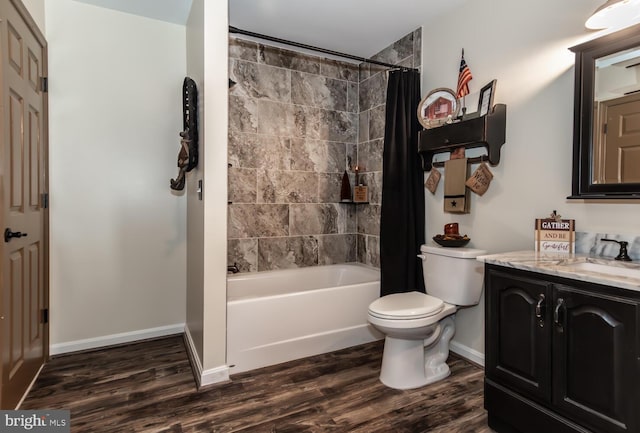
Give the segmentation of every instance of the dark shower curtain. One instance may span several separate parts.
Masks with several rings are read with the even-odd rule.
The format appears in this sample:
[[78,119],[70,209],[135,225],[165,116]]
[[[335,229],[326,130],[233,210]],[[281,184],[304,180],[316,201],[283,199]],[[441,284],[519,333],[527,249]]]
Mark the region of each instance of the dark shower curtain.
[[412,291],[425,291],[422,273],[422,263],[416,256],[419,252],[425,236],[423,171],[417,149],[419,124],[417,118],[417,108],[420,101],[420,74],[416,71],[404,71],[396,70],[389,73],[386,107],[386,118],[383,157],[383,177],[380,238],[381,295]]

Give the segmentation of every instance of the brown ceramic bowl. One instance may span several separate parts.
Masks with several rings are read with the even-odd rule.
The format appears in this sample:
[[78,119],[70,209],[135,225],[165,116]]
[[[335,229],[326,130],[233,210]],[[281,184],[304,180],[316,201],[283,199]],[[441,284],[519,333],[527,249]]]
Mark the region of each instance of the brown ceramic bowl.
[[437,235],[439,236],[434,236],[433,239],[436,243],[444,247],[462,247],[466,245],[470,240],[470,238],[452,239],[443,239],[442,235]]

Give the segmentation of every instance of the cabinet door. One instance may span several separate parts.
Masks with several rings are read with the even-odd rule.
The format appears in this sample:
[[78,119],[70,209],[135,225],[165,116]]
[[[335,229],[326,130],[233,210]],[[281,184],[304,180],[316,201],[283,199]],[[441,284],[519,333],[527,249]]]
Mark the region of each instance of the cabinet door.
[[637,346],[638,330],[640,316],[637,301],[597,294],[558,284],[554,295],[553,310],[554,317],[553,344],[554,357],[553,374],[554,383],[553,402],[565,414],[596,432],[639,432],[638,422],[638,379],[639,375]]
[[536,399],[548,401],[551,397],[550,386],[551,373],[550,346],[550,312],[548,307],[551,291],[551,285],[542,281],[512,275],[489,268],[485,282],[486,292],[486,376]]

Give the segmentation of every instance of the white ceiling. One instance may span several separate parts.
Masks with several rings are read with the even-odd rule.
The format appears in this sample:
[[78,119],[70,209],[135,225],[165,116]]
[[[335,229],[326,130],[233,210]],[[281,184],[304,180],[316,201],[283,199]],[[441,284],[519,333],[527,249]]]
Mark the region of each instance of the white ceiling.
[[229,0],[229,17],[230,25],[242,29],[363,57],[369,57],[420,26],[436,18],[445,11],[459,7],[468,0]]
[[[434,19],[446,11],[461,7],[464,3],[472,0],[229,0],[229,24],[237,28],[289,40],[364,57],[369,57],[410,32]],[[85,3],[179,24],[186,24],[192,0],[77,0]],[[206,1],[225,1],[223,0],[203,0]]]

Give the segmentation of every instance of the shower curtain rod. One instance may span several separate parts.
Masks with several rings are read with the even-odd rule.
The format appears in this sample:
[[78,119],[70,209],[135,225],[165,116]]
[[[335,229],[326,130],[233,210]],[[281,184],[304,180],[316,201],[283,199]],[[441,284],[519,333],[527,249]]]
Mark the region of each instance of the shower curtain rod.
[[239,29],[233,26],[229,26],[229,32],[245,35],[274,42],[292,46],[308,50],[319,52],[330,55],[355,60],[366,63],[374,64],[395,69],[408,70],[412,70],[416,71],[418,69],[408,67],[395,65],[388,63],[353,55],[343,53],[331,50],[291,41],[257,33],[245,30]]

